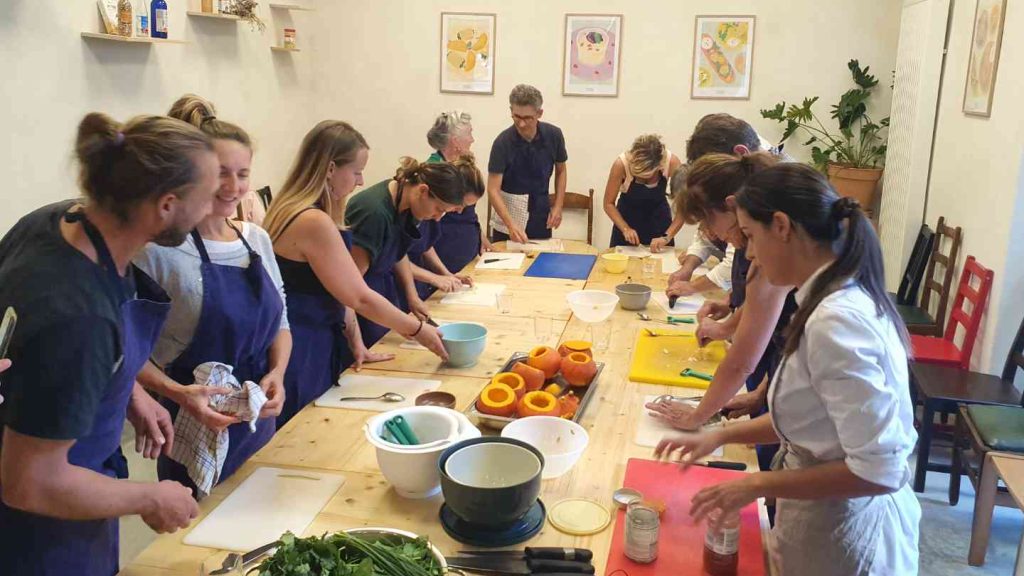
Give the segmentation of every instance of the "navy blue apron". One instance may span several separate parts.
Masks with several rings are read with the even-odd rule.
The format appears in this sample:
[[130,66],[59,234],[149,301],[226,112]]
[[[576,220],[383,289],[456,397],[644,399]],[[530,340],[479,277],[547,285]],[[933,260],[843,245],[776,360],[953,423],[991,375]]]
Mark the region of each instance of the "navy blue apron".
[[[423,254],[435,246],[441,235],[441,222],[452,214],[447,214],[440,220],[425,220],[420,222],[418,226],[420,238],[412,242],[408,250],[407,254],[411,263],[429,271],[435,272],[424,264]],[[428,299],[436,290],[435,286],[419,281],[415,281],[416,289],[419,297],[424,300]],[[408,302],[404,290],[399,290],[400,308],[408,312]]]
[[[650,245],[652,239],[664,236],[672,222],[672,216],[666,193],[669,180],[661,173],[656,186],[650,187],[633,179],[626,191],[618,196],[616,207],[628,225],[636,231],[641,245]],[[610,247],[629,245],[623,234],[617,227],[613,227],[610,243]],[[668,244],[674,246],[674,240]]]
[[[313,402],[337,382],[338,376],[354,361],[344,332],[346,308],[316,280],[316,286],[304,286],[296,278],[290,279],[285,276],[288,304],[288,318],[294,344],[285,377],[285,402],[282,412],[276,420],[279,429],[307,405]],[[346,248],[351,250],[351,234],[348,230],[340,231]],[[287,267],[279,255],[278,259],[283,275],[296,264],[289,260]],[[311,279],[316,279],[310,268],[303,273]]]
[[[194,230],[191,235],[201,259],[203,298],[201,313],[193,338],[188,347],[166,367],[167,376],[184,385],[194,382],[193,370],[201,364],[212,361],[232,365],[234,375],[240,382],[249,381],[259,383],[269,370],[268,350],[279,333],[284,306],[277,288],[264,267],[261,256],[252,249],[239,230],[232,227],[248,252],[250,260],[247,268],[212,263],[201,236]],[[223,481],[229,477],[253,454],[270,440],[276,429],[274,418],[262,418],[257,421],[257,431],[252,433],[248,422],[241,422],[228,426],[229,448],[219,479]],[[195,487],[184,465],[162,455],[158,459],[158,478],[178,481],[195,492]],[[165,398],[162,403],[175,418],[180,406]]]
[[[134,275],[137,295],[129,295],[100,231],[80,211],[64,215],[66,221],[80,223],[97,253],[100,265],[107,270],[112,290],[119,291],[124,297],[121,307],[120,345],[123,356],[99,405],[90,432],[77,440],[68,453],[68,463],[114,478],[122,477],[126,469],[120,450],[121,434],[136,376],[150,356],[170,308],[170,300],[165,292],[147,275],[132,265],[128,271]],[[119,518],[82,521],[64,520],[36,515],[13,509],[0,502],[0,525],[4,531],[0,543],[0,571],[9,576],[113,576],[119,569]]]
[[440,220],[440,236],[435,243],[434,247],[440,259],[451,272],[456,273],[461,271],[481,253],[481,228],[475,205],[464,207],[461,213],[455,212],[447,214]]
[[[396,307],[401,307],[400,292],[395,275],[396,264],[406,255],[410,247],[419,237],[419,231],[410,213],[397,213],[398,233],[390,236],[364,275],[364,280],[369,287],[383,296]],[[361,316],[357,316],[363,341],[366,347],[370,348],[391,330],[387,327],[377,324]],[[396,212],[402,197],[402,191],[400,187],[394,203]]]
[[745,256],[745,249],[741,248],[735,248],[732,264],[731,273],[731,291],[729,297],[729,305],[734,310],[742,306],[745,300],[747,276],[750,268],[751,262]]

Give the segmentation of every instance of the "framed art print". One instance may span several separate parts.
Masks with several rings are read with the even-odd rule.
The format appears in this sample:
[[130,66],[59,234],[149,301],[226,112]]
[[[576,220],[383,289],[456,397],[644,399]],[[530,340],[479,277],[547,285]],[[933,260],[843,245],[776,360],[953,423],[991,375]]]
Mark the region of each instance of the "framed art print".
[[966,81],[963,110],[966,114],[984,117],[989,117],[991,113],[992,103],[1001,46],[1006,0],[977,0],[969,63]]
[[566,14],[563,57],[563,95],[572,96],[599,96],[614,97],[618,95],[619,72],[621,58],[623,15],[575,14]]
[[691,91],[691,99],[748,99],[750,95],[755,25],[755,16],[696,16]]
[[494,61],[495,47],[496,15],[481,13],[460,13],[442,12],[441,17],[440,70],[440,88],[442,92],[493,94],[495,71]]

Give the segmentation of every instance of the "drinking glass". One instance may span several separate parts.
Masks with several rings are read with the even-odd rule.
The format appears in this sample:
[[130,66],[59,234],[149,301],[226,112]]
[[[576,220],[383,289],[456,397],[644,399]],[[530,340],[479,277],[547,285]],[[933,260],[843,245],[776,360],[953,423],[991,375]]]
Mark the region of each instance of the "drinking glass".
[[534,317],[534,324],[535,338],[538,343],[545,343],[550,338],[552,330],[552,317],[538,315]]
[[506,292],[502,292],[496,295],[496,305],[500,314],[511,314],[512,300],[511,295]]

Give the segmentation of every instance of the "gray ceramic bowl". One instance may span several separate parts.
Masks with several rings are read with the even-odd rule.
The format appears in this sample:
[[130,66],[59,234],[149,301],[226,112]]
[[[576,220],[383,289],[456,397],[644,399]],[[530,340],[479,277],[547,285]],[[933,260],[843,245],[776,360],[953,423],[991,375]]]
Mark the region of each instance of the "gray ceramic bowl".
[[459,442],[441,454],[439,461],[442,490],[447,505],[458,517],[473,524],[488,527],[508,526],[526,514],[536,501],[540,492],[544,459],[538,449],[518,440],[496,437],[482,437]]
[[652,289],[648,286],[641,284],[621,284],[616,287],[616,293],[619,297],[619,303],[622,308],[626,310],[636,311],[645,309],[651,297]]

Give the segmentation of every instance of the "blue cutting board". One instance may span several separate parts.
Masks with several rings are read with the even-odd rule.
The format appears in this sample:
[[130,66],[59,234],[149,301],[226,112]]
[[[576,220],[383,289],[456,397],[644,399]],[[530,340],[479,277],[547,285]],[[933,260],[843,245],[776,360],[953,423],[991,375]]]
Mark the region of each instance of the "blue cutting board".
[[574,280],[587,280],[596,260],[596,255],[584,255],[553,253],[542,253],[537,256],[535,261],[524,275],[528,277],[556,278]]

